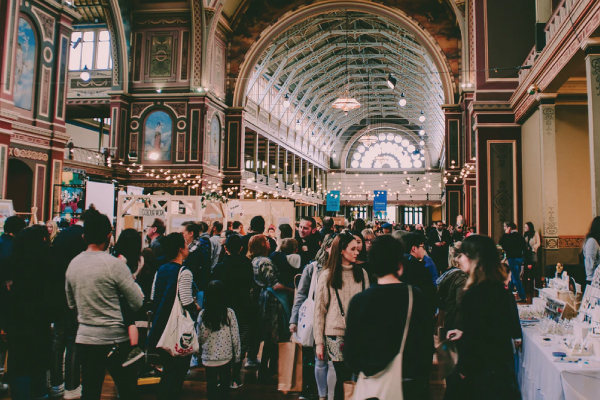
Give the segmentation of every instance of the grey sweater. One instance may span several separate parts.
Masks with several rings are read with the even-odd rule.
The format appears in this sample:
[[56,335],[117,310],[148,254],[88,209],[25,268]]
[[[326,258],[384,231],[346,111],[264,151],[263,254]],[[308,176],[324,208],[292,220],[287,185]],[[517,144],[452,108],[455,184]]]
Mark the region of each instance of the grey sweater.
[[66,294],[69,307],[73,309],[77,309],[79,326],[75,343],[83,344],[98,345],[112,344],[127,341],[128,336],[119,301],[119,295],[123,296],[134,312],[143,305],[143,295],[141,290],[135,282],[129,269],[124,262],[104,252],[90,251],[85,251],[72,260],[66,272]]

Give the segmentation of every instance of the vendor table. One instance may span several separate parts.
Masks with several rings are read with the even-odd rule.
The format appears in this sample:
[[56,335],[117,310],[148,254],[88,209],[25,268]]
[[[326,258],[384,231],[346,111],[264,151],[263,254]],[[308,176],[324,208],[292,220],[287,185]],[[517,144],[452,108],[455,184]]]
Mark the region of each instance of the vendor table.
[[[523,352],[520,357],[518,376],[522,394],[523,400],[571,400],[600,399],[600,368],[596,369],[582,368],[579,364],[557,363],[552,355],[553,351],[562,351],[559,347],[560,336],[552,335],[542,335],[536,327],[523,327]],[[542,336],[552,337],[549,347],[542,345]],[[583,358],[594,358],[593,356]]]

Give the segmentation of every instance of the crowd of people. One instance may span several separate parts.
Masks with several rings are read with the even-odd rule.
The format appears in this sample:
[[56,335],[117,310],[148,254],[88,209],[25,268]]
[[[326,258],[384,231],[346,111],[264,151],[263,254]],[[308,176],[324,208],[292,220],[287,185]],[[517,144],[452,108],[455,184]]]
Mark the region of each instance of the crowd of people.
[[[99,399],[107,371],[112,377],[121,399],[138,399],[137,378],[146,373],[160,376],[157,399],[179,399],[189,368],[205,366],[208,399],[227,399],[230,391],[241,388],[248,370],[256,369],[257,381],[269,384],[278,372],[279,358],[278,344],[306,335],[305,325],[312,325],[308,345],[303,347],[303,389],[299,398],[344,399],[344,384],[356,379],[355,398],[385,398],[385,390],[402,390],[406,399],[428,399],[434,351],[434,334],[455,341],[460,361],[447,380],[446,399],[520,398],[515,372],[513,345],[519,346],[521,335],[516,303],[527,298],[521,278],[533,277],[539,238],[531,222],[526,225],[522,236],[512,222],[506,222],[500,252],[492,239],[460,226],[447,228],[440,220],[429,227],[383,223],[368,224],[359,218],[348,227],[335,225],[332,217],[325,217],[320,225],[311,217],[304,217],[295,225],[267,226],[263,216],[252,217],[246,233],[242,222],[183,222],[179,231],[167,234],[164,222],[158,218],[141,232],[125,228],[114,241],[110,219],[92,208],[83,212],[78,223],[60,231],[55,224],[27,226],[19,217],[7,218],[0,242],[0,297],[0,327],[7,334],[4,351],[8,350],[8,382],[13,400],[52,397]],[[172,355],[159,345],[177,305],[195,321],[200,352]],[[308,299],[315,304],[307,322],[304,306]],[[138,329],[136,321],[150,321],[148,332]],[[399,372],[402,379],[388,379]],[[47,387],[48,370],[51,386]]]

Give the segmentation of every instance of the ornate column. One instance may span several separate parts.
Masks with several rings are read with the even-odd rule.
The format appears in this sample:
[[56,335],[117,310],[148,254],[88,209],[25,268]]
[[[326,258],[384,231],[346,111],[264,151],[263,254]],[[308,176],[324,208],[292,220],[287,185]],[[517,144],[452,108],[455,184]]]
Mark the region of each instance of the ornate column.
[[298,185],[300,189],[301,192],[303,187],[302,182],[303,171],[302,166],[302,158],[298,157],[297,156],[298,162]]
[[258,166],[259,158],[258,160],[259,144],[259,138],[258,133],[254,133],[253,148],[253,163],[252,170],[255,174],[259,172]]
[[113,161],[120,160],[127,161],[126,146],[126,135],[128,127],[128,121],[130,104],[127,96],[119,94],[111,95],[110,104],[110,110],[111,124],[109,136],[109,146],[114,154]]
[[284,156],[283,163],[284,161],[283,176],[283,181],[287,186],[288,182],[288,167],[289,163],[288,158],[288,149],[284,150]]
[[278,184],[280,181],[280,172],[279,174],[280,168],[280,164],[281,160],[280,153],[280,146],[279,144],[275,144],[276,153],[275,154],[275,176],[277,179]]
[[556,113],[555,106],[556,94],[539,94],[540,106],[540,146],[542,163],[541,170],[541,186],[545,192],[542,198],[543,233],[544,241],[543,245],[545,249],[558,249],[558,177],[556,143]]
[[269,151],[270,145],[270,141],[269,139],[265,139],[265,168],[263,169],[263,173],[267,178],[267,182],[268,182],[270,175],[271,166],[270,163],[270,149]]
[[595,38],[586,40],[583,46],[586,54],[586,73],[587,81],[589,129],[590,151],[590,157],[592,193],[592,217],[600,216],[600,39]]

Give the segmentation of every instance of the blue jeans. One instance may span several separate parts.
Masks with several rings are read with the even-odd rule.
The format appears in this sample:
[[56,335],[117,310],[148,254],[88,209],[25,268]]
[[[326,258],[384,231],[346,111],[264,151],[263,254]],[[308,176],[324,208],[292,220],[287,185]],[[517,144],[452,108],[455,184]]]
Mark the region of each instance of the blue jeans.
[[525,299],[526,295],[520,278],[521,267],[523,266],[523,258],[508,258],[507,260],[511,271],[511,278],[512,286],[516,287],[518,294],[520,299]]
[[328,385],[327,381],[328,371],[328,363],[327,354],[325,351],[325,358],[323,361],[319,360],[316,356],[316,351],[315,353],[315,375],[317,386],[318,393],[319,397],[327,397],[328,393]]

